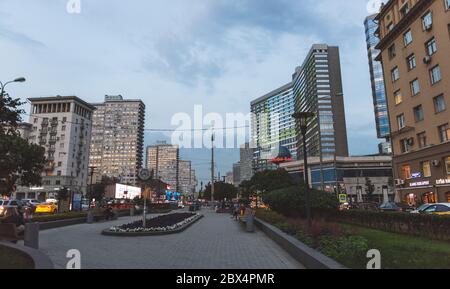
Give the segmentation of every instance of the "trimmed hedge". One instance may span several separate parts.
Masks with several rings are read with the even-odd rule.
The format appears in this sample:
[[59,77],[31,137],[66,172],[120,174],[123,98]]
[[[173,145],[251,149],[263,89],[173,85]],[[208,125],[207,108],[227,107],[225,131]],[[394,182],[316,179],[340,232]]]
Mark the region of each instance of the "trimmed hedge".
[[330,212],[325,216],[327,220],[334,221],[338,221],[347,223],[390,232],[406,234],[439,240],[450,241],[450,216],[427,215],[419,214],[400,213],[388,212],[383,212],[356,210],[348,210],[350,211],[335,212],[337,211]]
[[72,212],[68,213],[63,213],[51,215],[46,215],[36,216],[31,219],[32,222],[47,222],[63,220],[79,218],[87,217],[87,212]]
[[[305,217],[305,192],[303,186],[300,185],[273,191],[263,195],[264,202],[268,204],[270,208],[287,216],[294,216]],[[325,210],[337,210],[338,206],[338,201],[334,195],[326,192],[311,189],[310,191],[312,212],[319,212]]]

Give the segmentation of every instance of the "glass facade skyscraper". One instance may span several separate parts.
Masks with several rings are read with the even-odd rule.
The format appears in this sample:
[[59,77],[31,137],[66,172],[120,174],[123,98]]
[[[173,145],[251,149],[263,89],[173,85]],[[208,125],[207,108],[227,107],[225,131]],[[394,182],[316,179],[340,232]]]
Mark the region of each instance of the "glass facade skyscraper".
[[[366,18],[364,22],[369,62],[373,99],[377,132],[378,138],[388,139],[390,135],[390,129],[386,97],[383,73],[381,62],[377,61],[376,58],[379,54],[381,52],[375,48],[380,41],[376,34],[378,28],[378,24],[375,19],[376,14]],[[383,145],[384,150],[390,150],[390,146]]]
[[252,146],[254,150],[253,168],[255,172],[278,168],[271,160],[277,157],[281,147],[283,147],[290,151],[292,158],[296,160],[297,150],[297,137],[295,120],[292,117],[295,111],[295,104],[292,83],[289,83],[251,102],[252,122]]
[[[295,102],[295,108],[297,112],[311,112],[316,113],[316,117],[309,122],[306,139],[308,157],[321,157],[348,156],[348,148],[343,94],[340,65],[339,48],[322,44],[313,45],[302,66],[297,68],[293,76],[293,90]],[[300,148],[303,141],[301,137],[298,137],[298,147]],[[298,156],[303,156],[301,148],[298,153]]]

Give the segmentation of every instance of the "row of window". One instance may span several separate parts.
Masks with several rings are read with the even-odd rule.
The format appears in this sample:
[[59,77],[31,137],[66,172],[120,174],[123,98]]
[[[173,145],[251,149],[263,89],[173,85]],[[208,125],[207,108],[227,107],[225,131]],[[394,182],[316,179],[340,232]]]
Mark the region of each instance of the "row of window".
[[[433,99],[435,112],[437,114],[446,111],[447,107],[447,105],[445,101],[444,95],[443,94],[438,96]],[[419,122],[424,120],[424,112],[423,107],[424,106],[420,105],[413,108],[414,117],[416,122]],[[401,130],[406,127],[406,123],[405,114],[401,114],[397,116],[397,121],[398,129]],[[396,99],[401,98],[401,94],[396,94]]]
[[[432,168],[433,164],[432,161],[427,160],[420,163],[422,177],[427,178],[431,177],[432,175]],[[411,166],[409,165],[403,165],[401,169],[401,174],[403,179],[411,179],[412,177],[412,173]],[[445,157],[444,160],[445,170],[446,174],[450,176],[450,157]]]
[[[437,127],[441,143],[444,143],[450,141],[450,127],[448,123],[447,123]],[[414,144],[414,138],[405,138],[401,140],[400,141],[401,152],[403,153],[407,153],[410,151]],[[428,145],[427,135],[426,132],[422,132],[418,134],[417,135],[418,147],[421,148],[427,147]]]

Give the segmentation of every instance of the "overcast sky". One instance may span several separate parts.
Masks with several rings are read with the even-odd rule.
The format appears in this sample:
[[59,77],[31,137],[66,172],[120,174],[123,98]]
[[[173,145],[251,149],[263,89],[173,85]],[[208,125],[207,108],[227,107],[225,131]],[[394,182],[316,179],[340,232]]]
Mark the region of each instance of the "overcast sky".
[[[76,95],[90,102],[101,102],[105,94],[121,94],[126,98],[142,98],[146,105],[146,128],[169,128],[172,115],[178,112],[193,113],[194,104],[203,104],[203,112],[232,113],[236,112],[249,113],[250,101],[288,82],[296,66],[301,64],[312,43],[324,43],[340,46],[350,153],[354,155],[376,153],[378,141],[376,135],[363,21],[368,14],[366,0],[163,0],[81,0],[81,14],[69,14],[66,9],[67,0],[0,0],[0,80],[5,81],[18,76],[25,76],[28,82],[9,86],[9,92],[14,96],[23,98],[56,95]],[[208,152],[201,152],[191,156],[202,180],[208,179]],[[237,151],[220,153],[218,168],[224,174],[238,158]],[[146,144],[165,137],[160,134],[146,132]]]

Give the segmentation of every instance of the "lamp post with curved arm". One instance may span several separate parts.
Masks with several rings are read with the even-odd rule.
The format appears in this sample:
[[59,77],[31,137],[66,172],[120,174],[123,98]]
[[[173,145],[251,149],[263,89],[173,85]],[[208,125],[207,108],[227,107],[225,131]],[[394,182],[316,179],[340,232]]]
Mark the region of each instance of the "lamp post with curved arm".
[[9,81],[3,84],[0,80],[0,98],[3,98],[5,92],[5,88],[8,84],[18,82],[24,82],[27,80],[23,77],[18,77],[20,78],[17,78],[11,81]]

